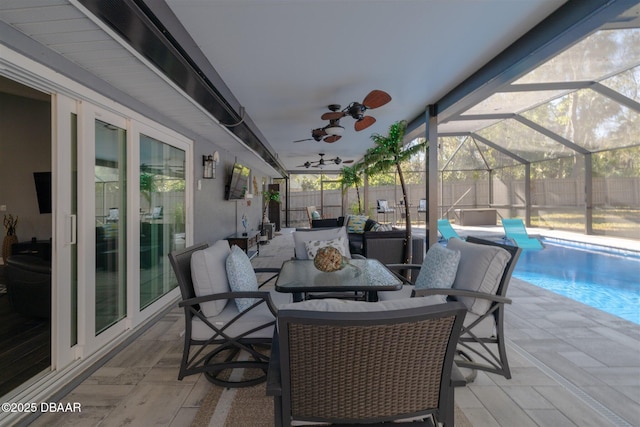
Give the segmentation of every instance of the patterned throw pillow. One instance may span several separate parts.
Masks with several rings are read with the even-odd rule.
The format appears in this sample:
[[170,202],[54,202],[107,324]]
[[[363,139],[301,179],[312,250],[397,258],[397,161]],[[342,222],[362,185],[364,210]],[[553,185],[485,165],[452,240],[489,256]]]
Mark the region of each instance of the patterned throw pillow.
[[393,231],[393,226],[390,224],[379,224],[375,231],[381,232],[382,231]]
[[415,284],[415,289],[438,288],[451,288],[455,280],[461,255],[460,251],[448,249],[439,244],[434,244],[427,252]]
[[347,226],[347,233],[354,233],[363,234],[365,226],[368,216],[364,215],[350,215]]
[[[236,245],[231,248],[231,252],[226,260],[226,270],[230,288],[232,292],[237,292],[258,291],[258,281],[252,265],[246,253]],[[240,298],[235,300],[238,309],[241,313],[259,300],[255,298]]]
[[311,241],[305,242],[305,246],[307,254],[309,259],[314,259],[316,255],[318,250],[323,247],[331,246],[337,249],[342,254],[340,255],[347,256],[344,252],[345,245],[344,238],[341,236],[331,240],[321,241]]

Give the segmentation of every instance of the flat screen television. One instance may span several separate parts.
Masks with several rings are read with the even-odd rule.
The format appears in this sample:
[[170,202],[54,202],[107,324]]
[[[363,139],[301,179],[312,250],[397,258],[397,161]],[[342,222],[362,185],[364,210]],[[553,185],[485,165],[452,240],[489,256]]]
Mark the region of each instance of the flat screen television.
[[250,169],[236,162],[234,165],[226,187],[225,196],[225,200],[234,200],[243,199],[248,189],[250,172]]
[[34,179],[39,210],[41,214],[52,213],[52,177],[51,172],[33,172]]

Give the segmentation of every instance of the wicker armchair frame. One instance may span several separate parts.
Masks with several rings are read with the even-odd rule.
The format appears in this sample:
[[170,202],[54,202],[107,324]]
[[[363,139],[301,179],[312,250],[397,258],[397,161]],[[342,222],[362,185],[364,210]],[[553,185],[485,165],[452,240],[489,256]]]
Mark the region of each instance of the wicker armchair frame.
[[280,311],[278,317],[278,339],[273,343],[278,355],[272,354],[266,393],[275,396],[275,413],[276,425],[291,425],[292,421],[328,422],[334,424],[376,424],[418,417],[424,424],[416,423],[414,418],[412,425],[426,425],[430,422],[441,422],[446,426],[453,426],[454,386],[464,385],[465,381],[453,363],[455,350],[466,309],[460,302],[396,310],[356,312],[326,312],[288,309]]

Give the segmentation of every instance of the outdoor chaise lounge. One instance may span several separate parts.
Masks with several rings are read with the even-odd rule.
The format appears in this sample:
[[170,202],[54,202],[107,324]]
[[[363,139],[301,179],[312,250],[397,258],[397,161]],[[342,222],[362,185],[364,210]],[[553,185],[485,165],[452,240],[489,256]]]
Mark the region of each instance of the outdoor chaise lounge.
[[451,238],[461,238],[455,230],[450,223],[448,219],[439,219],[437,223],[438,230],[442,236],[442,239],[447,241]]
[[505,239],[510,240],[517,246],[526,249],[542,249],[543,247],[539,239],[530,237],[526,230],[524,223],[521,218],[502,218],[502,224],[505,231]]

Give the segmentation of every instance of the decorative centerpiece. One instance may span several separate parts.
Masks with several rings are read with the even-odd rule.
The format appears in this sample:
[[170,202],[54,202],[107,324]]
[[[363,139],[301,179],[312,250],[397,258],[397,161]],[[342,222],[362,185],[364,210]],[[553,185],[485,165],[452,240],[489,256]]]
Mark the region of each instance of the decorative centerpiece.
[[6,230],[6,234],[3,240],[2,249],[2,257],[5,264],[7,259],[11,254],[11,248],[12,244],[19,242],[16,233],[16,228],[18,223],[18,219],[17,215],[15,218],[10,214],[8,215],[4,215],[4,226]]
[[319,270],[323,272],[333,272],[341,270],[347,266],[354,268],[357,272],[361,271],[358,267],[350,263],[348,258],[342,255],[338,249],[332,246],[328,246],[319,248],[314,258],[314,266]]

